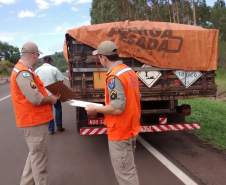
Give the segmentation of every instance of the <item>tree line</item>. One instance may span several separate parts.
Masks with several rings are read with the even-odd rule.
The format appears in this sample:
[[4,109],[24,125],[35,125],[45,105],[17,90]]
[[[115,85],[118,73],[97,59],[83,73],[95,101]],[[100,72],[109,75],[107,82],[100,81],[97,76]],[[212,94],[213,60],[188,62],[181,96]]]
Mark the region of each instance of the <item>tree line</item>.
[[[93,0],[90,12],[91,18],[91,23],[93,24],[109,22],[125,20],[146,20],[159,21],[180,23],[187,24],[194,24],[209,28],[216,28],[220,30],[220,37],[222,41],[226,41],[226,5],[224,0],[216,0],[213,7],[207,6],[206,0]],[[17,62],[20,56],[19,48],[0,41],[0,61],[7,61],[13,64]],[[64,70],[66,69],[66,62],[64,62],[63,53],[55,53],[53,56],[56,63],[58,65]]]
[[16,47],[8,44],[9,43],[3,42],[0,41],[0,61],[8,61],[15,64],[19,58],[20,57],[20,53],[19,48]]
[[[18,61],[20,57],[20,53],[19,48],[9,44],[5,42],[1,42],[0,40],[0,75],[6,75],[10,73],[10,70],[13,66]],[[56,66],[62,71],[64,72],[67,68],[67,64],[64,58],[63,53],[64,52],[55,52],[52,56],[54,62],[52,63]],[[40,59],[38,63],[39,66],[42,62],[42,59]]]
[[90,12],[91,18],[91,24],[103,23],[116,21],[131,20],[146,20],[168,22],[197,25],[208,28],[216,28],[220,30],[220,39],[226,41],[226,6],[224,0],[216,0],[213,7],[208,6],[205,0],[93,0]]

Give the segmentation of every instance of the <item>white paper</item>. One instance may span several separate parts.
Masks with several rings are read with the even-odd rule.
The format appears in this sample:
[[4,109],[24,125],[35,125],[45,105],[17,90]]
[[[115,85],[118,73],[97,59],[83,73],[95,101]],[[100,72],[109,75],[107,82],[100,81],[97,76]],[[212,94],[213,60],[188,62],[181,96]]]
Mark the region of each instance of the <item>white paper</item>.
[[96,103],[83,101],[77,100],[71,100],[67,102],[72,106],[81,107],[85,108],[86,106],[92,104],[90,105],[103,106],[103,104]]

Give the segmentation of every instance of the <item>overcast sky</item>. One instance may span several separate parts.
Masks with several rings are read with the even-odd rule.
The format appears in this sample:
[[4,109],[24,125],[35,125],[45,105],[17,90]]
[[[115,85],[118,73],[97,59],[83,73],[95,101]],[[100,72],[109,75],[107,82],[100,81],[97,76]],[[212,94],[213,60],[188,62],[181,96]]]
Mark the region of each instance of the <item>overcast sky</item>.
[[[7,42],[11,44],[20,48],[23,43],[27,41],[33,41],[37,43],[40,49],[44,54],[52,54],[57,51],[62,51],[64,39],[64,35],[67,29],[84,25],[90,24],[90,12],[91,4],[92,0],[0,0],[0,41]],[[209,6],[211,6],[217,0],[207,0]]]

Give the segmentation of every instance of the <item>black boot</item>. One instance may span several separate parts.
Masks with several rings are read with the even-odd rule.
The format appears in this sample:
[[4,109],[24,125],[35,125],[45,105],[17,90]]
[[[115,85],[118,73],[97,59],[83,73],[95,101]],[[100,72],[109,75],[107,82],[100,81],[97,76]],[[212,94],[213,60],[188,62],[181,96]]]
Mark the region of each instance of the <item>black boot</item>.
[[58,132],[64,132],[65,130],[66,129],[61,126],[58,126],[57,129]]

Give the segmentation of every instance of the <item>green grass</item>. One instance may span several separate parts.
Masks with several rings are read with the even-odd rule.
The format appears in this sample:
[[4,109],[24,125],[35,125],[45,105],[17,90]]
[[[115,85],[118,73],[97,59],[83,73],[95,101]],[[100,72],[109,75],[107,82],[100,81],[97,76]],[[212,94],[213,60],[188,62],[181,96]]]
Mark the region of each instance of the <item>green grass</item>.
[[218,89],[220,92],[225,91],[226,91],[226,70],[225,68],[221,68],[217,70],[216,74],[216,78],[215,78]]
[[[190,122],[197,122],[201,124],[201,129],[193,132],[196,135],[202,140],[206,142],[211,144],[217,148],[224,150],[226,150],[226,102],[224,101],[217,100],[213,99],[201,98],[199,99],[182,100],[180,101],[181,105],[183,103],[190,104],[192,108],[192,112],[191,116],[187,117],[187,121]],[[219,93],[220,92],[225,92],[226,90],[226,70],[225,68],[221,68],[217,70],[216,74],[216,78],[215,78]]]
[[198,137],[207,142],[220,149],[226,150],[226,103],[222,101],[214,100],[204,98],[202,99],[198,99],[184,100],[179,102],[182,103],[186,103],[191,105],[192,109],[192,115],[188,117],[187,116],[187,121],[190,122],[196,122],[200,123],[202,129],[198,130],[194,131],[194,132]]
[[221,41],[219,46],[220,54],[219,58],[220,56],[220,64],[221,68],[222,66],[226,67],[226,41]]

